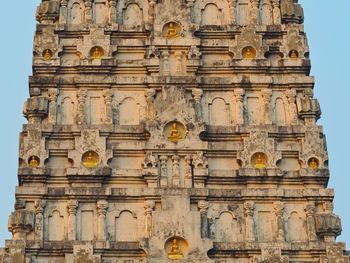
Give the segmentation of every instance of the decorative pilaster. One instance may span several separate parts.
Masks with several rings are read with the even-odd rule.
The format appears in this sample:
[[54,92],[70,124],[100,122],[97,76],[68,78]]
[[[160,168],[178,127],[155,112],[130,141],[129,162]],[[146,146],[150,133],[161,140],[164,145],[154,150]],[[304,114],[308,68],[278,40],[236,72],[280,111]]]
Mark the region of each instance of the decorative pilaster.
[[61,0],[60,3],[60,9],[59,24],[61,25],[65,25],[67,22],[68,11],[67,7],[68,1],[66,0]]
[[117,9],[116,11],[117,1],[115,0],[108,0],[109,12],[109,23],[112,24],[116,24],[117,20]]
[[315,211],[315,205],[313,202],[309,202],[305,205],[306,221],[307,225],[307,229],[308,237],[310,241],[316,241],[317,239],[315,221],[315,217],[314,219]]
[[287,90],[286,95],[288,100],[289,108],[290,124],[292,125],[296,125],[297,123],[297,115],[296,100],[296,91],[293,89],[288,91]]
[[179,52],[175,52],[175,75],[182,75],[184,72],[182,62],[182,55],[183,55],[181,51],[177,51]]
[[266,88],[261,91],[262,107],[262,114],[260,123],[263,124],[272,124],[271,111],[270,107],[270,103],[272,92],[271,90]]
[[85,22],[89,24],[90,23],[92,23],[92,0],[84,0],[85,8]]
[[200,211],[201,225],[201,238],[207,238],[209,237],[208,232],[209,227],[208,223],[207,210],[208,210],[209,204],[207,201],[199,201],[198,203],[199,213]]
[[273,16],[273,24],[276,25],[281,24],[281,13],[279,0],[272,0]]
[[245,224],[245,240],[248,241],[255,241],[255,237],[254,230],[255,226],[254,225],[254,217],[253,219],[254,214],[255,204],[252,202],[245,202],[244,205]]
[[168,157],[163,155],[159,157],[160,163],[160,187],[166,187],[168,186],[167,165]]
[[170,73],[170,69],[169,56],[169,52],[166,50],[165,50],[161,52],[162,60],[162,75],[169,75]]
[[108,208],[108,202],[105,200],[101,200],[97,202],[97,210],[98,220],[97,225],[98,229],[97,233],[98,237],[98,240],[106,240],[107,237],[106,232],[106,216]]
[[185,156],[185,171],[184,186],[187,188],[191,188],[193,187],[193,183],[192,181],[193,179],[191,161],[192,163],[192,157],[190,155],[186,155],[188,156]]
[[259,11],[259,1],[257,0],[250,0],[251,7],[250,10],[250,24],[255,25],[258,23]]
[[154,24],[155,16],[155,9],[156,1],[154,0],[148,0],[149,4],[149,22],[152,26]]
[[105,104],[105,118],[104,122],[107,124],[113,124],[113,110],[112,108],[113,94],[111,90],[106,90],[103,95]]
[[154,99],[156,92],[154,89],[147,89],[145,90],[146,106],[146,119],[149,120],[154,120],[156,112],[155,113]]
[[195,107],[196,119],[197,122],[202,122],[202,108],[201,99],[203,94],[203,90],[198,88],[193,88],[192,91],[192,95],[194,99],[195,103]]
[[68,221],[68,240],[76,240],[76,217],[77,209],[79,204],[78,201],[74,200],[72,200],[67,203]]
[[244,124],[244,97],[245,93],[244,89],[239,88],[234,91],[235,112],[235,122],[237,125],[241,125]]
[[85,125],[86,124],[85,115],[85,107],[87,95],[87,91],[84,89],[82,89],[77,92],[78,107],[77,120],[77,124],[81,125]]
[[286,241],[285,240],[284,224],[283,219],[284,206],[282,202],[274,202],[273,206],[275,211],[276,220],[277,224],[277,235],[276,237],[277,241],[282,242]]
[[172,158],[173,163],[172,172],[172,186],[175,187],[179,187],[180,185],[180,170],[179,163],[180,157],[176,155],[175,154]]
[[54,124],[56,124],[57,114],[57,98],[59,94],[59,90],[57,88],[53,88],[48,90],[49,104],[49,108],[48,119],[49,123]]
[[145,214],[145,237],[148,238],[152,236],[153,226],[153,221],[152,214],[155,207],[155,202],[151,200],[147,200],[144,202]]
[[44,212],[46,205],[46,201],[44,200],[36,200],[34,204],[35,208],[35,240],[43,241],[44,239]]

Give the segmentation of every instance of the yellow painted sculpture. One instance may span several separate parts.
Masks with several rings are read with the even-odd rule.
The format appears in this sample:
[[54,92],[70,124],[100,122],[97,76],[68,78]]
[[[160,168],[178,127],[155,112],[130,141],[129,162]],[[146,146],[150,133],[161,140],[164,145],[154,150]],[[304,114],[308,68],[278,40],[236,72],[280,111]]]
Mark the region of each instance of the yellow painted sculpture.
[[177,30],[174,25],[174,23],[170,23],[166,32],[166,35],[164,35],[168,38],[174,38],[178,37],[179,34]]
[[182,137],[182,136],[179,130],[178,130],[176,122],[175,121],[172,125],[171,129],[169,133],[168,139],[172,141],[177,141],[183,138]]
[[44,50],[43,56],[45,60],[50,60],[52,58],[52,54],[50,50],[49,49],[45,49],[47,50]]
[[317,169],[319,166],[317,159],[313,158],[311,158],[309,162],[309,167],[312,169]]
[[99,49],[101,48],[95,47],[92,53],[92,58],[95,59],[100,59],[103,55],[101,50]]
[[37,158],[34,156],[32,156],[29,161],[29,166],[32,168],[38,167],[39,166],[39,162],[38,158]]
[[297,60],[298,56],[297,52],[294,50],[293,49],[290,55],[290,58],[293,60]]
[[246,47],[243,51],[243,58],[246,59],[254,59],[256,56],[256,50],[255,52],[254,48],[250,47]]
[[182,252],[177,242],[177,238],[173,239],[171,248],[169,252],[168,253],[168,258],[174,260],[183,259],[183,257],[184,257]]
[[262,169],[266,168],[266,165],[264,160],[260,154],[259,154],[256,160],[256,162],[254,166],[256,169]]
[[98,157],[94,157],[92,152],[88,152],[88,154],[87,155],[83,161],[83,165],[88,168],[94,168],[98,166]]

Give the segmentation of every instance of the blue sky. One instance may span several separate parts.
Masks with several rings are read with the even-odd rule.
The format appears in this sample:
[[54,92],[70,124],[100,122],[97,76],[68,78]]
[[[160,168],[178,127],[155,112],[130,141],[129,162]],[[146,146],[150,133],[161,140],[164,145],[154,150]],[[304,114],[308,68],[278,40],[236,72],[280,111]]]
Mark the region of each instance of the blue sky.
[[[311,53],[312,67],[312,75],[316,77],[315,96],[319,99],[323,113],[322,118],[318,123],[323,125],[327,136],[331,175],[329,187],[336,189],[335,206],[335,212],[341,216],[343,227],[343,234],[338,240],[347,242],[350,249],[350,176],[348,164],[350,165],[350,110],[346,106],[350,101],[350,90],[348,86],[350,54],[350,24],[349,20],[350,0],[329,1],[323,0],[299,0],[303,4],[305,15],[305,27],[308,37]],[[1,36],[0,47],[2,59],[0,66],[1,94],[0,113],[0,162],[1,166],[0,179],[0,246],[4,245],[4,240],[10,238],[7,228],[7,218],[13,209],[14,199],[14,192],[17,181],[18,140],[21,126],[25,121],[22,117],[23,103],[28,96],[28,77],[31,73],[31,58],[33,42],[33,34],[35,26],[35,10],[39,0],[25,0],[14,3],[14,1],[2,1],[0,21]]]

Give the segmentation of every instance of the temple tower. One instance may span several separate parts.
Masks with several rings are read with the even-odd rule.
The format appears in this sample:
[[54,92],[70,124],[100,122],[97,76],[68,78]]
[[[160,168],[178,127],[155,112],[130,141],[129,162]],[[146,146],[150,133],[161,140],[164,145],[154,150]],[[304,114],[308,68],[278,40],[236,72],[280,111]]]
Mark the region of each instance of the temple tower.
[[329,176],[327,148],[322,128],[316,124],[321,112],[318,102],[313,96],[314,78],[310,76],[309,51],[303,25],[303,10],[297,0],[42,0],[36,14],[37,24],[34,41],[33,74],[29,79],[30,98],[25,102],[24,113],[27,119],[20,137],[18,179],[14,212],[10,215],[8,227],[13,236],[0,251],[0,263],[162,263],[176,261],[194,263],[215,263],[332,262],[349,263],[349,257],[344,244],[335,241],[341,230],[340,218],[333,213],[333,190],[327,188]]

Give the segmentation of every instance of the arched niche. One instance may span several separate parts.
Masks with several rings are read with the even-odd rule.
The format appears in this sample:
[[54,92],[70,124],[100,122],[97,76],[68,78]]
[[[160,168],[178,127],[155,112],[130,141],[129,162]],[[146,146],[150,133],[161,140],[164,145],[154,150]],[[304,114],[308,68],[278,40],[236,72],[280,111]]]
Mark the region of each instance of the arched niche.
[[224,211],[220,213],[220,214],[215,220],[215,226],[216,230],[215,237],[217,242],[235,242],[239,240],[240,231],[239,230],[238,223],[237,219],[232,212],[228,211]]
[[115,219],[115,240],[118,241],[137,241],[138,239],[138,233],[137,218],[135,214],[128,210],[124,210],[119,213]]
[[305,241],[307,240],[306,227],[306,223],[304,218],[300,216],[298,212],[296,211],[292,211],[289,216],[288,219],[288,227],[289,241]]
[[141,26],[143,23],[143,14],[142,10],[138,4],[136,3],[129,3],[123,11],[123,25],[132,26]]
[[106,0],[95,0],[93,7],[93,12],[94,22],[97,24],[106,24],[108,21],[108,13],[109,11],[107,7]]
[[122,125],[138,125],[140,122],[139,116],[140,114],[140,107],[138,103],[136,102],[134,98],[128,97],[127,96],[119,105],[119,124]]
[[179,251],[178,255],[179,254],[182,253],[182,258],[186,258],[186,257],[188,254],[190,248],[188,243],[187,240],[182,237],[178,236],[173,236],[169,238],[165,241],[164,248],[166,254],[170,259],[171,255],[169,255],[171,252],[173,246],[174,248],[174,242],[177,247],[178,247]]
[[51,241],[59,241],[64,240],[64,218],[58,210],[53,210],[49,216],[48,219],[48,239]]
[[275,101],[274,108],[274,112],[275,124],[279,126],[285,126],[286,124],[286,106],[282,98],[278,97]]
[[209,121],[210,125],[214,125],[219,126],[229,125],[230,123],[229,104],[222,98],[218,97],[213,99],[211,103],[209,105]]
[[64,125],[70,125],[74,124],[75,108],[75,104],[73,100],[69,97],[64,97],[61,102],[60,108],[61,110],[61,115],[60,113],[61,118],[60,123]]
[[83,24],[84,20],[84,4],[82,1],[74,0],[70,0],[68,4],[68,24],[71,25],[78,25]]
[[257,152],[253,154],[251,158],[251,166],[257,169],[261,169],[266,168],[268,162],[268,158],[266,154],[262,152]]
[[208,3],[202,11],[201,25],[221,25],[221,13],[217,5],[213,3]]

